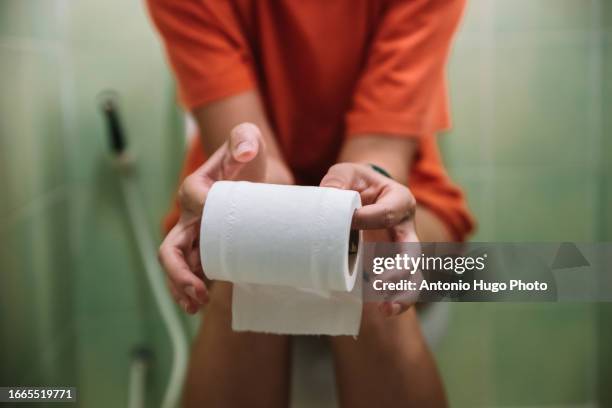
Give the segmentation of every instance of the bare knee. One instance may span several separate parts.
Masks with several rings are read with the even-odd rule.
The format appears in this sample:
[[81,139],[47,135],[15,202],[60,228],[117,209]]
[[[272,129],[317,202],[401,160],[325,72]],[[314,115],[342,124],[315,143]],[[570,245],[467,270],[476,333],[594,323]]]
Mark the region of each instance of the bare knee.
[[232,284],[227,282],[215,282],[210,290],[210,300],[204,309],[206,313],[210,314],[214,313],[223,316],[231,316],[232,302]]
[[362,338],[379,352],[388,352],[394,354],[401,350],[416,355],[422,352],[425,346],[424,340],[422,336],[414,308],[411,308],[400,315],[392,317],[385,316],[378,308],[377,304],[372,303],[364,305],[360,334],[360,338]]
[[[343,336],[331,340],[337,369],[336,373],[340,387],[341,406],[350,407],[365,407],[372,406],[391,407],[399,405],[407,407],[446,407],[444,390],[433,360],[421,333],[414,308],[394,317],[387,317],[379,310],[377,304],[365,304],[363,311],[360,333],[356,340]],[[386,391],[381,398],[380,390]]]

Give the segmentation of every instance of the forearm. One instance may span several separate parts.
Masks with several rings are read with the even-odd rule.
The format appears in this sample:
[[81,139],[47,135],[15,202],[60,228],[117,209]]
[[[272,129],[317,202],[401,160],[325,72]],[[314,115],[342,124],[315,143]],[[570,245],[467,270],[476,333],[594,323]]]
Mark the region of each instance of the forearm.
[[[390,137],[381,135],[364,135],[358,137],[354,137],[347,140],[342,148],[338,161],[369,164],[375,164],[386,170],[397,181],[409,187],[408,175],[418,146],[416,139]],[[422,242],[434,242],[451,241],[452,237],[446,225],[437,215],[425,207],[417,203],[416,222],[417,233]]]
[[348,139],[343,146],[339,158],[339,162],[348,162],[370,164],[374,164],[379,166],[389,172],[393,179],[405,185],[408,185],[408,176],[411,164],[417,148],[417,144],[413,139],[396,138],[374,135],[365,135]]
[[203,146],[206,152],[213,152],[226,142],[232,128],[241,123],[248,122],[255,124],[260,130],[263,137],[267,164],[266,169],[266,182],[282,184],[293,184],[293,178],[287,167],[270,125],[265,115],[263,105],[256,91],[249,91],[220,100],[195,109],[192,113],[198,125]]

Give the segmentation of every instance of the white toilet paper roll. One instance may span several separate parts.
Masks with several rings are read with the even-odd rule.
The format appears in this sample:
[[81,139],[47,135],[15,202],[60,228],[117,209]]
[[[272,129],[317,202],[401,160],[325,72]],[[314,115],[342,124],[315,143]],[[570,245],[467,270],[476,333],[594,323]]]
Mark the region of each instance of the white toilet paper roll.
[[[361,313],[360,293],[353,291],[356,279],[360,272],[360,234],[351,234],[350,226],[354,211],[361,206],[359,193],[353,191],[325,188],[222,181],[214,184],[208,194],[202,218],[200,248],[203,269],[208,278],[233,282],[233,328],[241,330],[257,330],[280,333],[357,334]],[[311,315],[316,308],[316,317]]]

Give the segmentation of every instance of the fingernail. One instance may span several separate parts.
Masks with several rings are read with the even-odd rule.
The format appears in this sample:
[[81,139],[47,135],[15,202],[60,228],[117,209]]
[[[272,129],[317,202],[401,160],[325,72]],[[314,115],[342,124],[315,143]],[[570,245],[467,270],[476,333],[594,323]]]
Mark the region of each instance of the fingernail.
[[334,177],[330,177],[328,178],[323,180],[321,184],[321,187],[326,187],[342,189],[344,188],[344,183],[340,180]]
[[391,316],[391,304],[387,302],[385,302],[381,304],[380,303],[379,308],[383,314],[387,317]]
[[244,142],[240,142],[235,148],[234,151],[235,155],[239,156],[254,149],[254,147],[252,143],[247,141],[242,141]]
[[390,306],[390,311],[391,311],[390,315],[392,316],[397,315],[401,312],[401,305],[397,303],[392,303]]
[[189,286],[185,288],[185,291],[190,298],[196,302],[201,304],[202,303],[197,296],[195,288],[193,286]]
[[343,189],[343,186],[339,184],[333,183],[329,183],[322,186],[323,187],[334,188],[339,189]]
[[181,300],[180,303],[180,305],[185,312],[189,311],[188,310],[188,302],[184,300]]

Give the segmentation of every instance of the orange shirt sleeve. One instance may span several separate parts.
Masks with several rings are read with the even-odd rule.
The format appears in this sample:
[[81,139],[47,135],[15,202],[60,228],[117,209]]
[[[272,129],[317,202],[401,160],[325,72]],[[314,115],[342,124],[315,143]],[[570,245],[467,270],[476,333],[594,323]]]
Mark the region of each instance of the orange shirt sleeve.
[[450,127],[445,78],[445,66],[452,37],[457,27],[465,4],[465,0],[416,0],[408,1],[396,0],[390,2],[373,37],[364,69],[358,82],[353,96],[352,105],[346,117],[347,135],[374,133],[381,134],[418,136],[432,134]]
[[192,109],[212,101],[256,87],[251,66],[251,56],[232,7],[228,0],[147,0],[151,16],[165,43],[167,54],[178,81],[179,96],[185,108]]

